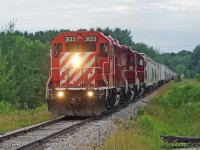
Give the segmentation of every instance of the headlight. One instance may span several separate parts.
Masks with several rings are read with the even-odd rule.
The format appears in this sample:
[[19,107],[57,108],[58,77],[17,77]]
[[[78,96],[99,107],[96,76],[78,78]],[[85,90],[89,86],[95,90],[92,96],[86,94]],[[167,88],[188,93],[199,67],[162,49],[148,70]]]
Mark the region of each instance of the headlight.
[[88,91],[87,94],[89,97],[92,97],[94,93],[92,91]]
[[58,97],[61,98],[64,96],[64,92],[63,91],[59,91],[57,94]]
[[79,56],[78,55],[74,55],[71,60],[72,60],[73,66],[74,67],[76,68],[80,66],[81,64],[81,60]]

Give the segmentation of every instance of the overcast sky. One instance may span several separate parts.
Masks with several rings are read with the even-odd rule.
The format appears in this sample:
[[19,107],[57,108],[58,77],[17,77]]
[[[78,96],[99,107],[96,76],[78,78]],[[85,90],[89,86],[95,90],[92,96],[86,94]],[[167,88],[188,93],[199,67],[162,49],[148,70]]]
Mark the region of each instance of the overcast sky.
[[3,26],[13,19],[17,19],[16,27],[15,28],[20,31],[26,31],[30,32],[50,30],[55,29],[59,30],[64,29],[76,30],[82,28],[89,29],[99,27],[103,28],[108,27],[112,29],[119,27],[122,29],[127,29],[131,31],[133,41],[138,42],[143,42],[160,50],[160,52],[177,52],[183,50],[183,49],[192,51],[196,45],[200,44],[200,0],[0,0],[0,26]]

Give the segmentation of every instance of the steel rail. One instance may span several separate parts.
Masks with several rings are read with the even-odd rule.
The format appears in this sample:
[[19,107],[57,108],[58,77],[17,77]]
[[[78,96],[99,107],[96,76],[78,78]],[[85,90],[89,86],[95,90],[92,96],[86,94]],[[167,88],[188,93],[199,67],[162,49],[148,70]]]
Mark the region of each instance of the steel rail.
[[200,144],[200,137],[196,137],[186,136],[174,136],[164,135],[159,136],[166,142],[177,143],[185,143],[196,144]]
[[20,135],[27,134],[25,133],[30,132],[38,129],[42,127],[46,127],[45,126],[53,124],[60,121],[64,119],[66,117],[62,117],[52,120],[48,121],[38,124],[34,125],[30,127],[25,127],[25,129],[22,129],[22,130],[7,134],[4,135],[0,137],[0,143],[3,141],[7,140],[5,139],[10,139],[10,138],[19,136]]
[[39,146],[48,141],[49,139],[57,137],[66,133],[74,130],[79,127],[91,122],[96,119],[102,116],[94,116],[94,117],[86,119],[78,123],[66,128],[61,130],[57,132],[47,136],[38,140],[23,146],[16,149],[17,150],[25,150],[36,147],[37,146]]

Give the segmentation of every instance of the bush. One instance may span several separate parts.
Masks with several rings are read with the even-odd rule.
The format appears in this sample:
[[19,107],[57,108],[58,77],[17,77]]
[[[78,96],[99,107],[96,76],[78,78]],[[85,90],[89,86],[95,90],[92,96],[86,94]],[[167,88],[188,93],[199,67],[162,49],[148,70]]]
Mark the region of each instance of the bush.
[[[129,125],[125,125],[124,130],[120,130],[116,136],[113,136],[107,140],[105,145],[105,149],[146,149],[151,150],[170,149],[172,145],[167,143],[165,143],[161,140],[160,135],[188,136],[200,136],[200,128],[199,124],[200,120],[200,85],[197,81],[193,80],[183,80],[183,82],[176,83],[172,83],[168,85],[166,90],[153,101],[149,103],[149,105],[143,110],[139,111],[139,115],[135,120],[134,118],[134,123],[126,122]],[[127,130],[126,126],[130,126]],[[177,146],[182,146],[180,145],[174,145]]]
[[181,82],[182,81],[181,74],[177,74],[177,77],[175,78],[175,82]]
[[13,115],[16,111],[12,106],[11,104],[4,101],[0,101],[0,116],[3,115],[8,114],[12,114],[13,112]]
[[196,74],[196,77],[195,77],[197,81],[199,81],[200,83],[200,74]]

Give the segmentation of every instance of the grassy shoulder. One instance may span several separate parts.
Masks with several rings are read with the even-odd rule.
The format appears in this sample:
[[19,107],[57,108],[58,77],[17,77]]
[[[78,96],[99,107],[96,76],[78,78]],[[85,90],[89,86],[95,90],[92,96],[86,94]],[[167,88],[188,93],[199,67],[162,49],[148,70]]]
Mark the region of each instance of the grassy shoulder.
[[104,144],[104,149],[119,149],[151,150],[157,150],[168,147],[169,145],[165,143],[160,139],[160,135],[188,136],[200,136],[200,86],[199,82],[192,80],[186,80],[179,83],[170,83],[164,86],[166,87],[161,89],[161,90],[154,100],[152,100],[148,106],[142,110],[139,111],[138,117],[134,120],[126,122],[124,121],[118,121],[119,128],[119,132],[114,136],[109,137]]
[[13,108],[12,107],[10,104],[4,102],[0,102],[0,133],[4,133],[8,131],[14,130],[20,128],[32,125],[46,121],[52,119],[52,115],[47,111],[47,107],[48,106],[44,105],[34,110],[17,110]]

